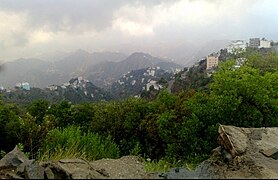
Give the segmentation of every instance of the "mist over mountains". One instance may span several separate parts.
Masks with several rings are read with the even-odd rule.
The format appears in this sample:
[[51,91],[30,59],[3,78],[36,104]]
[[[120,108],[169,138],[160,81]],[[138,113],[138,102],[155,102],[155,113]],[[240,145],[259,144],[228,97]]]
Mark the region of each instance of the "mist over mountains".
[[69,81],[69,79],[80,76],[84,77],[95,83],[101,87],[106,87],[110,85],[124,74],[129,72],[129,71],[147,67],[160,66],[166,70],[173,71],[177,68],[182,68],[182,66],[173,62],[170,62],[164,59],[151,56],[151,55],[143,53],[134,53],[129,56],[121,53],[113,52],[89,53],[83,50],[79,50],[73,53],[72,53],[58,61],[50,62],[39,59],[20,59],[5,63],[1,72],[0,83],[2,86],[11,88],[15,86],[16,83],[21,82],[29,82],[32,87],[45,88],[49,85],[55,84],[59,85]]
[[[199,47],[190,43],[185,43],[174,46],[165,46],[167,45],[155,46],[147,43],[145,46],[138,44],[137,47],[131,46],[119,46],[124,50],[117,52],[96,52],[90,53],[84,50],[80,49],[70,53],[67,52],[57,51],[53,53],[47,53],[40,55],[35,58],[23,58],[4,63],[0,76],[0,84],[6,88],[13,88],[17,82],[29,82],[32,87],[45,88],[50,85],[54,84],[59,85],[69,81],[72,78],[81,76],[89,80],[97,86],[108,90],[116,80],[120,79],[125,74],[129,73],[130,71],[149,67],[161,67],[164,71],[173,72],[177,69],[181,69],[193,65],[196,61],[210,53],[226,47],[229,42],[228,40],[215,40],[200,45]],[[146,50],[140,52],[136,51],[132,52],[133,49],[139,49]]]

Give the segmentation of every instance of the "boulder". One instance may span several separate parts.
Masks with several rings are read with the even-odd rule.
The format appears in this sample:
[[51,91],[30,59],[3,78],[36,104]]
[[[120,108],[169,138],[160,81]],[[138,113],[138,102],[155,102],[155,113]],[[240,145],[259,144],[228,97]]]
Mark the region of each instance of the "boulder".
[[96,179],[100,179],[104,177],[103,175],[93,168],[92,167],[89,162],[79,159],[61,159],[63,160],[56,161],[52,161],[44,162],[40,164],[45,170],[45,176],[49,179]]
[[218,129],[218,138],[217,140],[219,145],[223,147],[234,157],[242,155],[246,151],[248,138],[245,132],[241,128],[233,126],[226,126],[220,125]]
[[278,175],[278,127],[266,128],[244,128],[224,125],[220,125],[218,131],[218,137],[217,141],[220,146],[213,150],[210,158],[198,165],[194,171],[190,171],[185,169],[179,169],[175,168],[166,173],[162,174],[164,179],[178,179],[182,178],[187,179],[187,178],[192,179],[239,179],[277,179]]
[[44,177],[44,168],[40,166],[38,166],[40,165],[34,161],[36,160],[29,160],[21,150],[16,146],[15,147],[11,152],[10,152],[3,157],[0,161],[0,170],[1,176],[0,178],[15,179],[43,179]]
[[0,170],[5,169],[12,168],[16,169],[18,167],[23,163],[27,162],[29,160],[21,150],[16,146],[15,147],[11,152],[10,152],[5,155],[0,161]]
[[28,161],[30,162],[26,164],[24,168],[24,172],[26,180],[27,179],[44,179],[44,168],[34,161]]

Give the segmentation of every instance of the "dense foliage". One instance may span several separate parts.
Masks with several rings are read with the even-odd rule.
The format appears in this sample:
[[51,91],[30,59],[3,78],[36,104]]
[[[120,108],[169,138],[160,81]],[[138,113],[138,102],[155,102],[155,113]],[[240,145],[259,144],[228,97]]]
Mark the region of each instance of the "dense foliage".
[[[219,68],[212,76],[206,89],[191,87],[172,94],[165,89],[159,92],[158,96],[152,100],[141,98],[130,98],[125,100],[80,104],[72,104],[68,101],[63,101],[51,104],[44,100],[34,101],[25,108],[20,109],[15,105],[0,102],[0,150],[9,151],[17,144],[21,142],[24,146],[24,152],[30,152],[31,157],[52,159],[62,156],[83,156],[89,159],[99,159],[105,157],[115,158],[120,156],[132,154],[156,160],[163,159],[172,162],[176,162],[180,160],[184,162],[199,162],[208,156],[216,145],[218,123],[246,127],[272,127],[278,125],[278,56],[274,53],[261,54],[256,52],[243,55],[246,59],[239,69],[235,66],[236,58],[220,63]],[[60,154],[64,151],[72,151],[70,154]]]

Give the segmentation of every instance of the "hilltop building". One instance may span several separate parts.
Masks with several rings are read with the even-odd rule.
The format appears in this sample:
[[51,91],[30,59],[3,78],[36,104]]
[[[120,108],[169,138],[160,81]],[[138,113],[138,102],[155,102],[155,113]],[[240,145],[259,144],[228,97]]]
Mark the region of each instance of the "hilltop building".
[[207,69],[212,69],[213,67],[217,67],[218,65],[219,58],[218,60],[219,56],[219,54],[217,53],[213,53],[207,56],[207,68],[205,69],[209,70]]
[[271,43],[272,45],[271,41],[269,41],[264,38],[263,37],[260,41],[260,38],[250,38],[249,43],[249,47],[252,48],[260,48],[258,49],[263,48],[270,48],[272,47]]
[[0,92],[6,91],[5,90],[5,89],[1,84],[0,86]]
[[30,84],[27,82],[23,82],[21,83],[16,83],[15,87],[22,90],[27,90],[28,92],[31,88]]
[[247,46],[247,43],[245,41],[241,40],[234,40],[236,41],[232,41],[229,45],[227,49],[227,52],[233,54],[238,52],[239,51],[241,52],[246,50]]
[[259,48],[271,48],[271,41],[269,41],[264,38],[263,37],[261,41],[260,39],[260,44]]
[[146,90],[149,91],[151,86],[153,86],[154,89],[158,90],[162,88],[162,86],[157,84],[156,81],[152,80],[150,82],[146,84]]
[[249,47],[252,48],[259,48],[260,44],[260,38],[250,38],[249,41]]

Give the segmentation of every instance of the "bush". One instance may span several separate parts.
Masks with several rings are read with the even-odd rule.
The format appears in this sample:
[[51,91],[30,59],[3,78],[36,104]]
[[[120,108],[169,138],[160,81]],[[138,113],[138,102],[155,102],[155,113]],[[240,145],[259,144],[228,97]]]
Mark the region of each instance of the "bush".
[[86,133],[82,133],[79,127],[70,126],[63,129],[55,129],[49,132],[44,142],[42,147],[39,151],[39,157],[38,159],[43,161],[51,159],[52,160],[56,160],[66,158],[84,158],[88,160],[96,160],[104,158],[119,158],[119,150],[116,144],[112,140],[111,136],[104,138],[98,135],[99,134],[94,134],[90,132]]

